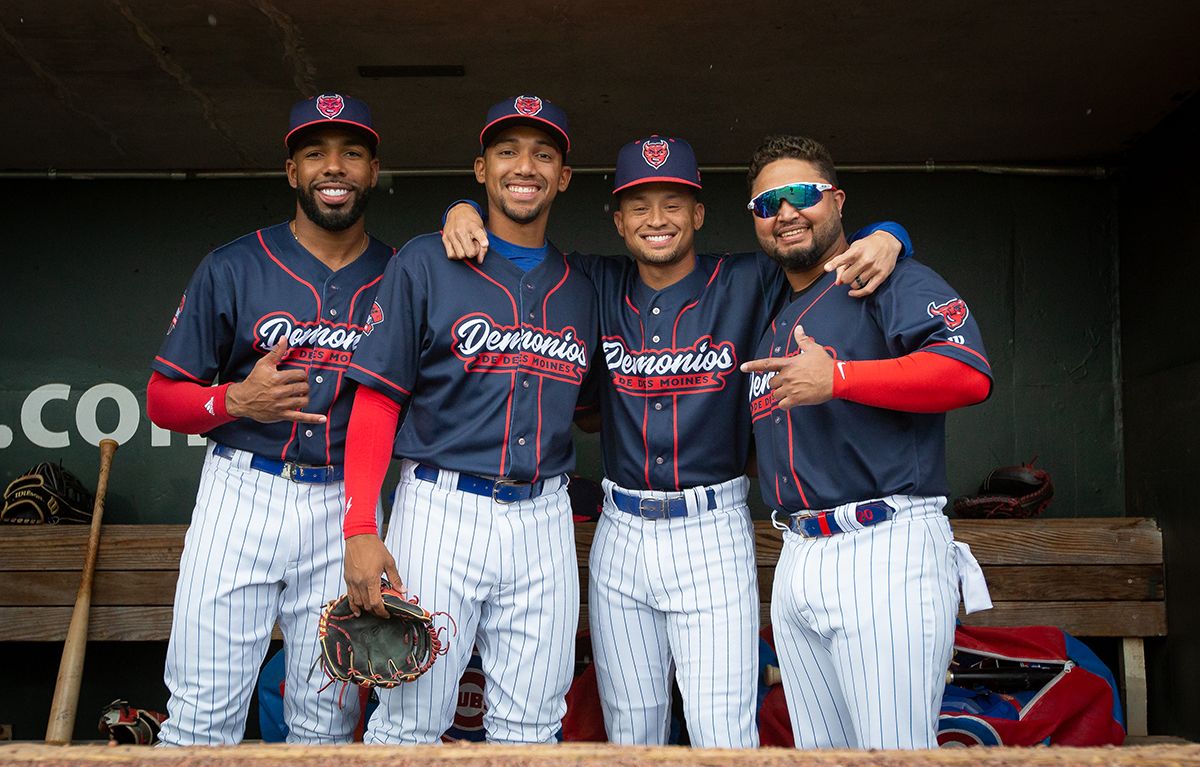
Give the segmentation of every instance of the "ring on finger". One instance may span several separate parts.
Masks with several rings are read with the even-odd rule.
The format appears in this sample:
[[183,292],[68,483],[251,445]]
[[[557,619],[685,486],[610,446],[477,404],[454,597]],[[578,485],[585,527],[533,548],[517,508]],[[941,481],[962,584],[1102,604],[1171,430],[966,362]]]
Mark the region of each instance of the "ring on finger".
[[855,288],[860,289],[865,288],[868,282],[862,279],[861,275],[853,279],[853,284]]

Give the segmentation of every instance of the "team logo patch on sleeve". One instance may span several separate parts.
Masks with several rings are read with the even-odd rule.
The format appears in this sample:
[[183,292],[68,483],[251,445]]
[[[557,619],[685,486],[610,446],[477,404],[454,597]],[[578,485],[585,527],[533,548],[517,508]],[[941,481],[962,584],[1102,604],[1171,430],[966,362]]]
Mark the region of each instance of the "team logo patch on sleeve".
[[179,304],[174,314],[167,331],[167,335],[170,335],[175,328],[183,310],[186,302],[186,291],[182,296]]
[[372,304],[368,319],[363,327],[363,335],[370,335],[374,327],[384,321],[384,314],[381,307],[377,301]]
[[670,152],[668,142],[664,139],[660,139],[656,141],[647,141],[643,143],[642,150],[642,155],[647,164],[658,170],[668,159]]
[[929,303],[927,309],[930,318],[941,316],[949,330],[958,330],[965,322],[969,315],[969,309],[963,300],[959,298],[953,298],[941,304]]
[[514,103],[514,107],[517,112],[523,115],[530,116],[536,115],[541,111],[543,106],[541,98],[534,96],[523,96],[516,97]]
[[328,119],[332,119],[338,116],[344,110],[344,102],[342,97],[338,94],[323,94],[316,98],[316,107],[319,113]]

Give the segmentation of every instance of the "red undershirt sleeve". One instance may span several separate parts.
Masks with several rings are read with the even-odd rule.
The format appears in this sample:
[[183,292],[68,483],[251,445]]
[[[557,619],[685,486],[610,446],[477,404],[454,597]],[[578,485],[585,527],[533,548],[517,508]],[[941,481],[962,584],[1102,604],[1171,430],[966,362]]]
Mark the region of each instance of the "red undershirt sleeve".
[[171,431],[190,434],[203,434],[236,419],[226,411],[226,393],[229,383],[213,387],[189,381],[175,380],[155,371],[147,383],[146,413],[154,424]]
[[983,402],[990,393],[991,379],[984,373],[964,362],[938,353],[919,351],[894,359],[839,362],[834,371],[833,397],[871,406],[915,413],[937,413]]
[[345,480],[346,508],[343,526],[344,538],[365,534],[377,535],[376,509],[381,489],[392,454],[392,449],[401,410],[400,405],[385,395],[367,386],[359,386],[355,394],[348,425],[345,450]]

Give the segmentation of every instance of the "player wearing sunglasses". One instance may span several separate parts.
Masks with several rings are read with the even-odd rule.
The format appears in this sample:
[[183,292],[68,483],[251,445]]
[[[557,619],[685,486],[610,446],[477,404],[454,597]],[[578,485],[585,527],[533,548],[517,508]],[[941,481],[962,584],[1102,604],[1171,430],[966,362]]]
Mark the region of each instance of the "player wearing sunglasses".
[[772,591],[771,616],[796,746],[803,748],[933,748],[961,586],[967,612],[991,607],[980,569],[966,546],[955,542],[942,510],[948,491],[945,468],[945,411],[983,401],[991,391],[991,375],[978,326],[965,301],[934,271],[912,259],[903,260],[875,293],[860,301],[850,300],[823,267],[848,249],[840,217],[846,199],[827,149],[809,138],[772,136],[755,153],[749,172],[755,230],[762,249],[783,267],[793,294],[758,345],[758,359],[741,365],[751,376],[749,397],[762,493],[785,540]]

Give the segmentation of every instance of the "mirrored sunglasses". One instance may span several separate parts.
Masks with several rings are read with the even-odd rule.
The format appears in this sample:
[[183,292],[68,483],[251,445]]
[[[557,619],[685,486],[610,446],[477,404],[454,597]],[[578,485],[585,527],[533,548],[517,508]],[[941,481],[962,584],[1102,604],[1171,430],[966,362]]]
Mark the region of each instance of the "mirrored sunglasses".
[[825,191],[836,190],[836,187],[828,183],[793,183],[767,190],[754,197],[746,207],[758,218],[770,218],[778,215],[782,202],[786,201],[793,207],[799,210],[811,207],[820,202]]

